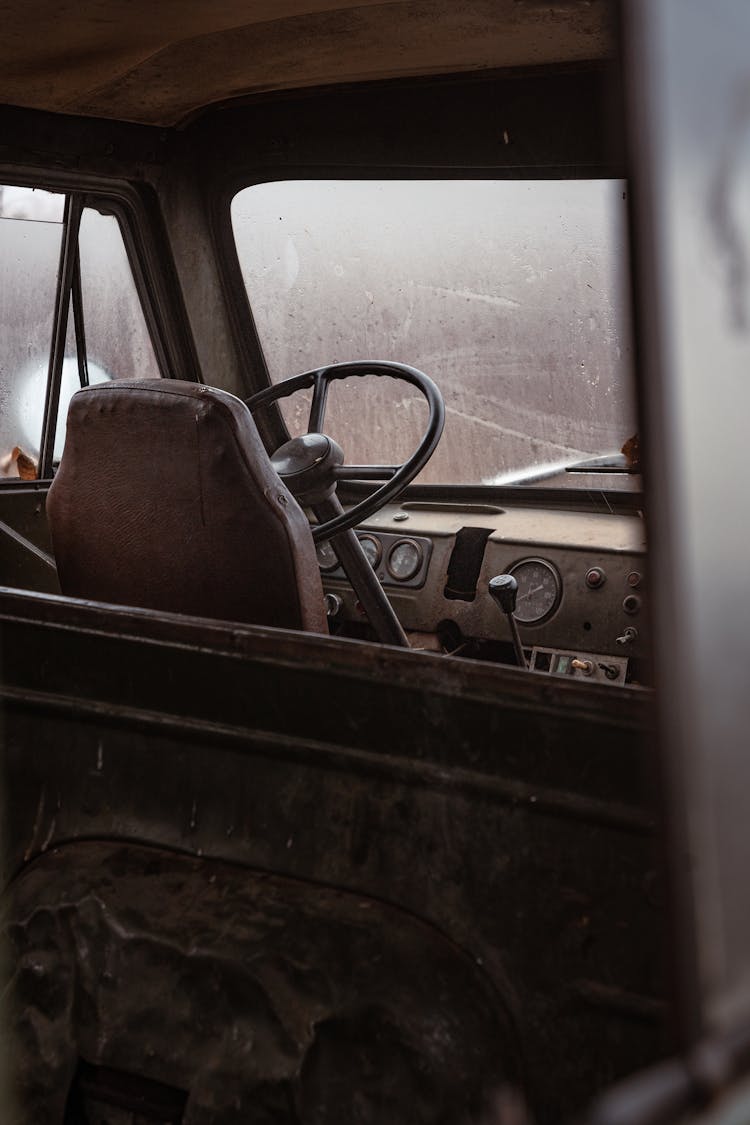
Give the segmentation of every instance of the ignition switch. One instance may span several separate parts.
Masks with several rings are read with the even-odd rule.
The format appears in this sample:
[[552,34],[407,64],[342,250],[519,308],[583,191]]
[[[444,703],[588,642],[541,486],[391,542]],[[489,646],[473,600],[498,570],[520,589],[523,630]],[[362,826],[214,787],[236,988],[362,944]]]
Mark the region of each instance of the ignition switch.
[[325,605],[327,617],[332,619],[337,617],[341,613],[343,606],[343,601],[341,597],[335,593],[327,592],[325,595]]

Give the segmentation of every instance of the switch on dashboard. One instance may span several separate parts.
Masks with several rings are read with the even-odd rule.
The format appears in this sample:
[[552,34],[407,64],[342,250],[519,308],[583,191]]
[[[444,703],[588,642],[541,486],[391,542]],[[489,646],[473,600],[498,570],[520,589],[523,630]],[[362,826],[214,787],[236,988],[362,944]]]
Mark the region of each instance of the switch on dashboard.
[[534,671],[547,673],[552,675],[586,679],[601,682],[607,682],[625,684],[629,660],[622,657],[614,657],[604,654],[586,653],[582,655],[574,651],[533,647],[529,667]]

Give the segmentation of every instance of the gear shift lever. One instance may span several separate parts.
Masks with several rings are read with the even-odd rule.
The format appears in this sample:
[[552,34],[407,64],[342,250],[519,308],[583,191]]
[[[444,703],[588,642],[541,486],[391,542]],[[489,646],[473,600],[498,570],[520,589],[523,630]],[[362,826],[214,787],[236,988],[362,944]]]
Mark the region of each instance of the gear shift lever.
[[507,616],[510,628],[517,662],[520,667],[526,668],[527,664],[520,638],[517,624],[513,614],[515,609],[518,586],[516,579],[511,574],[502,574],[491,578],[488,587],[490,595],[503,613]]

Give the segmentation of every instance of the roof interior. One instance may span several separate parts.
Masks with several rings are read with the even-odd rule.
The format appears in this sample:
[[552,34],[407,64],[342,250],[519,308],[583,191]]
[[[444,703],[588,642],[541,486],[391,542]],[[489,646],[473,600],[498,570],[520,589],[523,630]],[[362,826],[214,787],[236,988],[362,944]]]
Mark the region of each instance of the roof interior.
[[206,107],[266,91],[435,74],[459,73],[607,58],[613,51],[608,0],[301,0],[95,0],[8,0],[0,5],[3,35],[0,39],[0,103],[50,111],[167,126],[178,124]]

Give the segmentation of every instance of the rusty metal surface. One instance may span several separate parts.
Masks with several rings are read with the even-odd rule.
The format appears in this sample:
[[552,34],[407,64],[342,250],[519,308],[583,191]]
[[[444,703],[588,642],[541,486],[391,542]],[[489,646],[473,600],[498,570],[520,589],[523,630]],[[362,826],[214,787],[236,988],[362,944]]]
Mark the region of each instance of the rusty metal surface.
[[313,1125],[394,1121],[464,1123],[480,1120],[484,1101],[503,1080],[515,1077],[517,1065],[502,1004],[479,967],[428,926],[381,903],[309,884],[251,873],[241,867],[129,845],[80,843],[51,851],[28,867],[15,885],[4,929],[16,966],[6,998],[17,1013],[16,1037],[10,1048],[11,1070],[19,1091],[18,1122],[59,1122],[78,1060],[149,1078],[187,1092],[183,1125],[309,1122]]
[[515,1042],[535,1111],[543,1122],[571,1112],[613,1079],[657,1057],[666,1045],[661,1020],[659,871],[651,820],[650,699],[618,689],[556,683],[508,669],[361,644],[69,603],[61,599],[7,592],[0,599],[0,616],[8,653],[3,693],[6,717],[5,772],[13,798],[7,826],[9,877],[56,847],[81,839],[131,840],[342,890],[404,910],[439,930],[477,962],[514,1021]]

